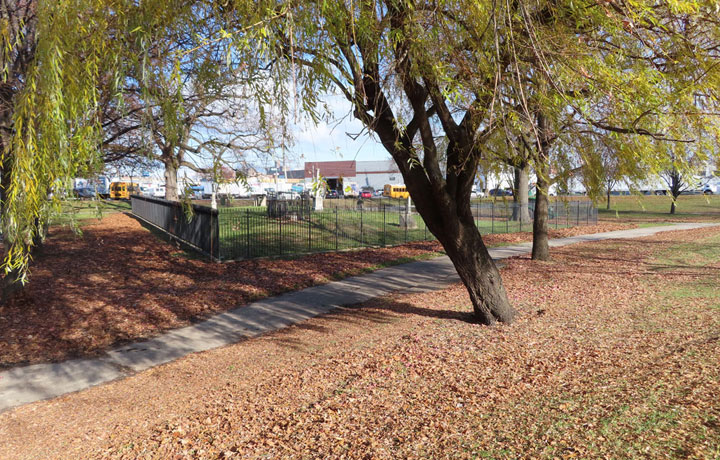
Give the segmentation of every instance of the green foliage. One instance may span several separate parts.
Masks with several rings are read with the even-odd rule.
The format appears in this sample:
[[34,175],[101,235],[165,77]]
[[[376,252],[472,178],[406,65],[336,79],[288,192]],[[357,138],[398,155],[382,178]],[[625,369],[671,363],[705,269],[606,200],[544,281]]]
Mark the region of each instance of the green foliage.
[[11,247],[6,248],[5,269],[25,272],[29,258],[29,249],[42,226],[35,220],[46,221],[50,207],[59,211],[68,180],[73,177],[78,169],[97,162],[100,127],[97,115],[98,97],[98,82],[118,71],[116,43],[108,43],[107,35],[125,23],[122,2],[97,0],[64,0],[56,2],[38,2],[37,11],[37,40],[34,59],[24,77],[25,86],[14,100],[13,133],[10,143],[2,153],[3,163],[11,168],[11,182],[7,190],[2,219],[3,230],[6,240],[12,242]]
[[[234,0],[224,2],[167,0],[62,0],[38,3],[38,39],[34,59],[25,78],[25,87],[16,98],[12,142],[2,154],[13,169],[2,219],[3,230],[13,245],[6,250],[5,269],[25,270],[37,228],[36,219],[45,220],[49,207],[58,207],[69,180],[80,170],[97,169],[101,103],[121,95],[129,73],[144,83],[141,95],[159,106],[169,140],[182,137],[186,78],[192,66],[194,82],[214,92],[225,69],[237,65],[245,77],[245,89],[259,102],[261,122],[266,123],[270,106],[285,127],[288,115],[301,112],[317,122],[324,114],[323,95],[340,91],[352,105],[354,115],[381,138],[406,175],[416,178],[414,190],[431,186],[449,192],[457,191],[466,168],[475,171],[481,158],[495,164],[492,153],[511,149],[493,135],[524,142],[534,149],[544,141],[553,146],[550,160],[561,173],[584,166],[591,192],[597,193],[605,170],[596,147],[600,139],[617,157],[618,174],[637,178],[673,167],[681,170],[712,155],[720,127],[715,118],[720,72],[715,47],[720,38],[715,0],[630,0],[622,3],[576,0],[494,3],[471,0],[296,2]],[[411,119],[419,114],[428,117],[429,135],[414,131],[406,138]],[[14,46],[0,26],[4,54]],[[175,49],[170,44],[184,36],[186,45]],[[538,114],[545,118],[547,126],[538,127]],[[472,139],[459,149],[459,138]]]
[[[13,100],[13,136],[2,153],[4,172],[10,177],[2,211],[2,232],[7,244],[2,263],[4,270],[20,272],[24,281],[32,245],[52,209],[59,213],[62,200],[69,192],[71,179],[81,173],[101,170],[102,117],[103,107],[109,103],[117,105],[120,113],[126,114],[138,107],[128,104],[127,92],[131,91],[147,103],[161,114],[162,134],[170,143],[179,141],[187,128],[184,120],[187,115],[184,104],[189,84],[201,87],[204,92],[218,91],[228,80],[238,78],[233,72],[228,72],[222,59],[240,61],[249,74],[255,60],[244,59],[239,53],[242,48],[230,46],[242,42],[241,31],[230,34],[223,27],[222,11],[211,1],[157,0],[59,0],[37,2],[37,43],[27,74],[22,77],[25,84]],[[7,78],[7,58],[19,44],[0,27],[3,50],[3,79]],[[258,79],[248,84],[250,93],[267,102],[266,81]],[[157,119],[150,116],[143,120],[149,125]]]

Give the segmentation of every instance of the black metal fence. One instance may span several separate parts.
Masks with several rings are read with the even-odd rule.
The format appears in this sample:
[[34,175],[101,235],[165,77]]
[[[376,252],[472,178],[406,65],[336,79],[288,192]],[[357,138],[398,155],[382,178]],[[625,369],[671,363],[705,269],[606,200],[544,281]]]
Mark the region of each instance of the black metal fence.
[[332,251],[374,246],[388,246],[429,239],[433,236],[427,229],[422,218],[412,209],[409,214],[406,206],[374,206],[370,203],[365,202],[353,208],[335,207],[319,211],[305,212],[306,208],[290,206],[283,217],[270,217],[265,208],[225,209],[219,214],[221,251],[222,259],[237,259]]
[[188,211],[182,203],[144,196],[132,195],[131,200],[132,211],[134,215],[151,224],[163,230],[174,237],[215,259],[221,259],[219,240],[218,211],[209,207],[197,205],[192,205],[192,215],[188,220]]
[[[531,231],[534,219],[535,201],[531,199],[526,209],[512,201],[477,202],[472,204],[472,210],[477,226],[482,234],[505,233]],[[555,229],[585,225],[596,225],[598,218],[598,210],[591,201],[572,201],[557,200],[549,202],[548,217],[548,226]]]
[[[318,252],[337,251],[356,248],[390,246],[409,242],[435,239],[413,206],[408,207],[406,201],[354,200],[332,200],[329,207],[320,211],[312,210],[312,202],[304,200],[269,202],[267,207],[222,208],[218,211],[204,206],[194,206],[194,217],[188,222],[182,204],[159,199],[133,196],[132,207],[134,214],[218,260],[234,260],[273,256],[287,256]],[[534,202],[523,208],[511,201],[473,202],[472,211],[477,226],[481,234],[508,233],[533,230]],[[549,203],[549,228],[597,224],[597,208],[589,201],[558,201]]]
[[[321,211],[308,211],[307,205],[288,202],[282,212],[269,212],[264,208],[224,208],[219,213],[220,258],[225,260],[287,255],[341,250],[366,247],[385,246],[435,239],[413,206],[408,209],[406,204],[377,203],[372,200],[349,202],[342,205],[331,207]],[[534,201],[524,208],[512,202],[473,202],[472,209],[477,227],[482,234],[519,232],[532,230],[534,214]],[[549,226],[553,228],[597,224],[597,210],[590,201],[558,201],[549,204]]]

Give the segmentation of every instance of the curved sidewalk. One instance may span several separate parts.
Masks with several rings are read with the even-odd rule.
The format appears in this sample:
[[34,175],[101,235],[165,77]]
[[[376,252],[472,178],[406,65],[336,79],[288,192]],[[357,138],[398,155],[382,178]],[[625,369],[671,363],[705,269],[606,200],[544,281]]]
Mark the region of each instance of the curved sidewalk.
[[[295,324],[345,305],[360,303],[395,291],[418,292],[441,289],[459,280],[453,265],[445,255],[437,258],[390,267],[366,274],[258,301],[215,316],[203,322],[164,333],[152,339],[112,349],[99,358],[71,360],[62,363],[40,364],[14,368],[0,373],[0,412],[28,403],[58,396],[124,377],[196,352],[200,352],[234,343]],[[668,231],[693,229],[719,225],[714,223],[682,223],[665,226],[643,228],[578,236],[551,240],[550,247],[621,238],[638,238]],[[531,242],[490,249],[491,256],[496,260],[529,253],[531,249]]]

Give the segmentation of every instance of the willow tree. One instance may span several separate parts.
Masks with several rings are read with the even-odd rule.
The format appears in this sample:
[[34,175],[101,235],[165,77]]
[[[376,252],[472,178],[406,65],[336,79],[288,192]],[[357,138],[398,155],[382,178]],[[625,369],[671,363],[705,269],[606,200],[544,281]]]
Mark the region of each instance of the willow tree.
[[[24,88],[26,74],[35,54],[37,18],[37,5],[35,1],[21,0],[0,0],[0,29],[2,33],[0,37],[0,67],[2,71],[0,78],[0,233],[3,237],[1,243],[3,248],[10,248],[12,244],[12,234],[5,230],[9,205],[8,193],[13,174],[14,157],[10,151],[14,129],[13,122],[17,96]],[[11,290],[11,284],[21,275],[18,269],[9,269],[7,275],[0,280],[0,302]]]
[[[673,22],[679,13],[694,18],[700,13],[695,2],[674,2],[669,5],[637,1],[617,6],[614,2],[574,1],[505,2],[380,0],[354,2],[250,3],[237,0],[234,7],[246,9],[239,16],[245,20],[253,7],[266,17],[283,17],[265,30],[269,46],[285,58],[284,64],[291,69],[285,77],[301,95],[304,108],[313,113],[318,93],[332,88],[346,97],[355,116],[376,136],[397,163],[418,210],[432,232],[443,245],[468,290],[476,313],[481,322],[508,321],[513,317],[497,270],[478,232],[469,206],[473,179],[486,144],[500,126],[512,126],[511,131],[528,133],[527,146],[538,176],[533,258],[548,258],[547,215],[552,149],[562,145],[563,136],[589,128],[661,139],[672,137],[670,120],[686,119],[697,114],[678,116],[667,109],[707,85],[707,80],[681,88],[677,84],[690,68],[676,65],[666,74],[659,70],[655,58],[670,60],[645,39],[636,27],[651,29],[652,20]],[[645,149],[639,161],[656,162]],[[664,47],[675,42],[675,34],[669,33]],[[684,64],[699,60],[692,53]]]
[[23,280],[30,255],[30,249],[36,241],[51,208],[59,209],[63,190],[76,170],[92,161],[97,151],[97,82],[115,67],[116,61],[110,57],[112,48],[107,41],[108,34],[95,34],[97,30],[108,31],[124,20],[115,7],[121,2],[65,0],[55,2],[39,1],[7,0],[0,5],[2,52],[3,119],[2,148],[2,208],[0,218],[4,240],[3,267],[5,272],[4,283]]
[[521,139],[515,144],[529,152],[537,174],[537,187],[532,258],[543,260],[549,259],[548,230],[548,188],[559,177],[550,173],[558,168],[554,156],[567,163],[568,155],[579,157],[586,174],[590,176],[590,191],[595,195],[602,176],[601,149],[583,139],[596,140],[597,136],[610,136],[625,147],[613,150],[615,154],[627,156],[620,162],[627,164],[634,163],[633,173],[663,169],[671,160],[656,147],[658,143],[690,144],[698,141],[693,133],[716,115],[718,70],[718,22],[714,19],[715,7],[712,2],[577,2],[513,2],[500,17],[506,39],[503,43],[512,59],[508,62],[508,79],[499,83],[500,103],[508,139]]
[[140,153],[156,160],[164,166],[165,198],[169,200],[179,200],[178,172],[181,167],[198,172],[207,172],[213,168],[207,163],[221,161],[220,154],[237,156],[248,150],[269,151],[272,141],[254,116],[259,111],[253,108],[255,97],[252,85],[244,84],[256,77],[249,54],[231,50],[230,41],[224,38],[221,19],[213,5],[205,2],[184,2],[180,9],[167,9],[161,14],[138,22],[137,27],[146,32],[140,41],[135,40],[137,52],[142,58],[134,61],[127,69],[121,102],[113,123],[105,128],[112,138],[117,130],[123,134],[114,138],[112,146],[135,148],[138,138],[143,145]]
[[[0,218],[4,240],[2,267],[6,275],[2,278],[5,284],[25,280],[33,246],[50,214],[58,211],[76,173],[99,161],[102,142],[102,87],[112,95],[121,90],[125,64],[140,57],[132,52],[131,42],[143,40],[144,31],[136,25],[152,18],[158,18],[168,5],[166,1],[136,2],[132,0],[65,0],[47,1],[3,0],[0,4],[0,35],[2,54],[3,119],[2,148],[2,206]],[[167,13],[164,20],[169,20],[171,14]],[[175,7],[185,3],[177,1]]]
[[247,20],[248,8],[261,12],[266,16],[281,16],[282,20],[272,22],[266,29],[268,52],[279,54],[283,59],[274,66],[288,70],[283,80],[297,90],[298,98],[306,112],[317,114],[317,102],[322,94],[332,91],[345,95],[355,117],[378,139],[396,162],[419,213],[446,250],[467,290],[478,320],[486,324],[512,321],[515,313],[508,301],[498,269],[490,256],[476,225],[470,206],[470,196],[477,168],[482,155],[481,147],[498,125],[492,110],[497,61],[506,57],[498,54],[493,29],[487,27],[493,16],[493,5],[480,2],[442,2],[434,7],[432,3],[388,0],[384,1],[341,2],[310,1],[297,4],[252,3],[252,9],[243,1],[236,2],[238,20]]
[[[211,0],[52,0],[0,0],[0,38],[2,114],[2,204],[0,218],[4,238],[2,267],[6,274],[2,282],[25,281],[33,246],[42,227],[52,212],[59,212],[73,177],[102,161],[102,152],[113,155],[116,147],[123,149],[121,136],[140,127],[131,123],[108,130],[109,126],[141,110],[128,106],[126,96],[135,89],[153,87],[153,79],[172,80],[172,90],[153,99],[149,89],[135,91],[153,102],[142,107],[161,105],[168,138],[183,130],[183,105],[189,86],[181,81],[203,82],[205,94],[213,92],[219,82],[234,78],[235,74],[225,75],[224,69],[238,56],[223,52],[230,36],[220,27],[222,6]],[[244,86],[254,94],[265,95],[265,81],[244,81]],[[137,152],[146,148],[145,138],[140,136],[126,147]],[[254,49],[241,57],[244,68],[251,67]],[[250,30],[262,27],[263,20],[246,27]],[[212,146],[227,148],[227,143],[214,142]],[[234,41],[242,35],[240,29],[235,30]],[[145,127],[156,116],[143,119]],[[187,148],[195,149],[207,138]],[[202,63],[195,62],[200,54],[204,57]],[[178,44],[174,48],[165,46],[168,42]],[[197,12],[203,12],[202,20],[198,20]]]

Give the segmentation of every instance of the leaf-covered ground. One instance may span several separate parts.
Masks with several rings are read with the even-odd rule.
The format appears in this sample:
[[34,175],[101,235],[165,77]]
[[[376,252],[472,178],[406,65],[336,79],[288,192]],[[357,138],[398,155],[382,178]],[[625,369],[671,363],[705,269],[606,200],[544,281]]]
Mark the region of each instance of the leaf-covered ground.
[[[219,264],[189,257],[176,247],[159,239],[126,214],[116,213],[83,226],[83,237],[78,237],[68,230],[55,229],[32,268],[31,281],[25,290],[0,307],[0,369],[21,364],[55,361],[94,354],[117,344],[151,336],[168,329],[176,328],[263,297],[310,286],[375,269],[385,265],[431,256],[442,249],[436,242],[419,242],[396,247],[310,255],[294,259],[256,260]],[[490,244],[528,240],[528,233],[488,236]],[[563,229],[557,235],[613,230],[617,225]]]
[[36,403],[0,415],[0,458],[179,458],[663,458],[720,459],[720,240],[720,228],[668,233],[638,240],[617,240],[571,246],[553,251],[553,262],[536,263],[524,258],[509,259],[502,273],[510,298],[520,313],[514,325],[489,328],[472,323],[466,293],[460,285],[434,293],[390,296],[314,319],[288,329],[217,350],[194,355],[123,380],[45,402]]

